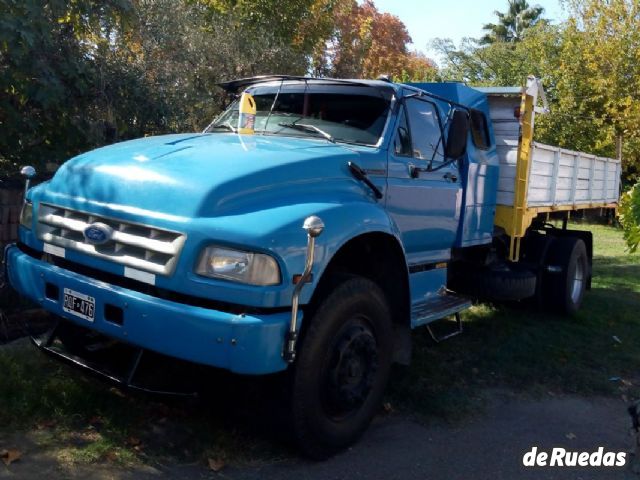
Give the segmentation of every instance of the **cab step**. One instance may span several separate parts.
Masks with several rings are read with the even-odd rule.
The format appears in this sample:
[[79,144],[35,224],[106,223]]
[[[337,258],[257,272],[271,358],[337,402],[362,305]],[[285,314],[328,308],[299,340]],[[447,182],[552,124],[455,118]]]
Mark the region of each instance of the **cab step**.
[[[427,300],[413,305],[412,308],[412,326],[415,327],[425,325],[430,335],[434,341],[438,343],[461,333],[463,328],[459,313],[472,305],[471,301],[468,299],[449,292],[445,292]],[[444,335],[436,335],[431,327],[431,323],[444,318],[455,315],[456,327],[454,331]]]

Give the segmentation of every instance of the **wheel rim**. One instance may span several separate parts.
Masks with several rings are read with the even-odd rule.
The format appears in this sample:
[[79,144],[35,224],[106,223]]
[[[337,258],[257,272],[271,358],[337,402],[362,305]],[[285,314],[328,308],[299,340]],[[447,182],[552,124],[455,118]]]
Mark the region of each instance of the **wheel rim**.
[[365,402],[374,385],[378,368],[378,346],[374,335],[365,318],[354,318],[343,326],[337,334],[328,354],[328,360],[325,364],[325,373],[323,383],[323,405],[327,414],[335,419],[343,418],[357,412]]
[[580,299],[582,294],[585,277],[585,269],[584,264],[579,257],[577,263],[572,281],[571,298],[574,304],[578,303]]

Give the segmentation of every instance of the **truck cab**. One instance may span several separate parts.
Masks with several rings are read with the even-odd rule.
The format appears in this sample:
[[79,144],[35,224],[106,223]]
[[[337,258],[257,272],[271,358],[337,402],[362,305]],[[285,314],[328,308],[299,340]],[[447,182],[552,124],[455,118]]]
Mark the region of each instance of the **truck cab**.
[[[381,80],[347,80],[271,76],[231,81],[222,85],[232,99],[230,106],[201,133],[167,135],[127,141],[82,154],[63,164],[51,180],[26,190],[18,242],[5,250],[6,275],[15,290],[55,316],[56,327],[33,342],[47,353],[105,375],[125,387],[140,388],[138,368],[158,355],[254,376],[287,371],[292,430],[304,452],[321,459],[356,441],[379,406],[392,361],[410,361],[410,329],[453,315],[461,332],[460,312],[481,296],[513,301],[539,295],[543,277],[574,289],[572,307],[578,307],[590,276],[589,242],[566,233],[556,235],[537,224],[528,228],[535,240],[523,234],[523,263],[510,258],[508,230],[495,224],[501,167],[487,94],[460,84],[398,84]],[[119,376],[86,359],[86,342],[98,336],[125,346],[133,351],[131,365]],[[562,258],[544,259],[555,237],[562,237]],[[574,282],[578,266],[582,284]]]

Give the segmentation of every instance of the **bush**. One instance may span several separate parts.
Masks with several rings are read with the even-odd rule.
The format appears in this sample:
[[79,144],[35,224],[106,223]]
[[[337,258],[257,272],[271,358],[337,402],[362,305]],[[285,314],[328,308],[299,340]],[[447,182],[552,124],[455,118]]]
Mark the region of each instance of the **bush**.
[[640,245],[640,182],[622,195],[620,203],[620,221],[624,229],[624,237],[631,252],[635,252]]

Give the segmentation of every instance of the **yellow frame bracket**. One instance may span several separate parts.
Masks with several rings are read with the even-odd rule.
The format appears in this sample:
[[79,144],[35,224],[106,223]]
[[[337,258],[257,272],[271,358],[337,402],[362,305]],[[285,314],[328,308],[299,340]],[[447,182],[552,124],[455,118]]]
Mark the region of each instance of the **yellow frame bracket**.
[[520,110],[521,114],[521,134],[518,149],[514,190],[514,206],[497,205],[496,211],[495,224],[503,228],[510,238],[509,255],[509,260],[513,262],[519,261],[521,240],[535,215],[527,210],[527,196],[533,137],[535,98],[523,90]]

